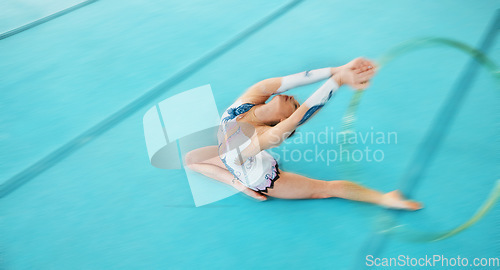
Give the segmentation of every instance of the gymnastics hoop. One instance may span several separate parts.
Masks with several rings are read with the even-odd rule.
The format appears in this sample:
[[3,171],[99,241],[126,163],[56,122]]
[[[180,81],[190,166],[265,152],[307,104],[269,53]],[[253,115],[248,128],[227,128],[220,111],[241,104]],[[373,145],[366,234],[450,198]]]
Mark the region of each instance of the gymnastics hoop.
[[[443,240],[458,234],[479,221],[485,214],[491,210],[500,197],[500,179],[497,181],[490,194],[484,202],[468,220],[452,229],[442,232],[424,232],[410,229],[402,224],[398,224],[386,211],[382,219],[379,219],[377,230],[378,232],[399,238],[405,240],[415,242],[430,242]],[[431,37],[427,38],[418,38],[403,43],[395,47],[382,56],[378,62],[379,69],[386,65],[397,57],[428,45],[443,45],[447,47],[451,47],[465,53],[473,58],[490,72],[498,84],[500,81],[500,73],[496,64],[480,51],[464,43],[450,39]],[[348,149],[347,153],[350,153],[355,148],[348,138],[354,136],[354,124],[358,107],[363,95],[364,90],[357,90],[353,96],[343,118],[342,127],[342,133],[344,133],[343,147]],[[343,169],[350,173],[343,173],[351,177],[356,174],[361,170],[352,162],[348,162],[348,167]]]

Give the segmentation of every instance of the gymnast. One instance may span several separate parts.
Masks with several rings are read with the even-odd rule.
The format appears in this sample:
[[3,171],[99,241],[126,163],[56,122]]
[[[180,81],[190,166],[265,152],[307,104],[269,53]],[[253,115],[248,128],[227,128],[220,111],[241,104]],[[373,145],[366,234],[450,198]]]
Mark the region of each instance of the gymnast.
[[[278,162],[265,150],[276,147],[293,134],[298,126],[302,125],[323,106],[343,84],[358,90],[367,88],[370,80],[375,74],[375,63],[363,58],[357,58],[342,66],[312,70],[286,76],[266,79],[252,86],[223,113],[218,134],[218,145],[202,147],[189,152],[185,157],[185,165],[192,170],[229,185],[258,200],[266,200],[267,196],[285,199],[307,199],[340,198],[376,204],[388,208],[414,211],[423,208],[419,202],[405,199],[398,190],[382,193],[346,180],[319,180],[278,169]],[[282,93],[296,87],[318,82],[322,80],[327,81],[318,89],[301,105],[294,97]],[[273,95],[270,101],[265,103]]]

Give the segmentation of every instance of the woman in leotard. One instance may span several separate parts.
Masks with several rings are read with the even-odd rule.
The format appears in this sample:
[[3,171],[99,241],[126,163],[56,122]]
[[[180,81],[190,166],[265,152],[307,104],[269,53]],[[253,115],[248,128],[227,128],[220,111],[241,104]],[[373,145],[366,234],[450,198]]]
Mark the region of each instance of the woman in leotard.
[[[281,77],[266,79],[252,86],[223,113],[218,134],[218,146],[209,146],[191,151],[185,156],[185,165],[191,169],[214,179],[230,185],[252,197],[261,200],[266,200],[268,196],[285,199],[314,199],[335,197],[377,204],[389,208],[411,210],[422,209],[421,203],[405,199],[398,190],[384,193],[369,189],[347,180],[332,180],[328,181],[313,179],[293,173],[280,170],[275,159],[265,150],[279,145],[321,108],[342,85],[348,85],[355,89],[365,89],[375,73],[374,63],[366,59],[358,58],[342,66],[338,67],[317,69]],[[280,94],[295,87],[317,82],[322,80],[327,81],[301,105],[291,96]],[[276,95],[267,103],[265,102],[273,95]]]

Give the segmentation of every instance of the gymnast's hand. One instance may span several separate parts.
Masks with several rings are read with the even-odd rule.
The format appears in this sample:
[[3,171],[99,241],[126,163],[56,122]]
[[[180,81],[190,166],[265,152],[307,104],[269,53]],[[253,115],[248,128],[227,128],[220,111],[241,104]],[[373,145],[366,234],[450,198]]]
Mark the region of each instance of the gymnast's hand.
[[339,86],[346,84],[358,90],[364,89],[368,87],[370,79],[374,76],[375,72],[375,65],[372,61],[362,58],[357,58],[344,65],[337,68],[337,72],[333,75]]
[[256,199],[260,201],[264,201],[268,199],[267,198],[266,196],[251,189],[243,185],[242,183],[235,179],[234,178],[231,185],[236,189],[251,197]]

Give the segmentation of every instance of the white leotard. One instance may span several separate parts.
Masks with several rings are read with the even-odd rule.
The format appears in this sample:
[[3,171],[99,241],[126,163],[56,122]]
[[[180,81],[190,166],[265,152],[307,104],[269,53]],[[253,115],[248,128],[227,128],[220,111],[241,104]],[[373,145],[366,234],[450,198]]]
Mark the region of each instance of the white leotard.
[[256,155],[247,159],[240,165],[242,160],[240,153],[252,143],[251,138],[257,139],[255,134],[248,136],[252,129],[245,128],[245,124],[241,123],[236,120],[239,115],[245,113],[256,104],[246,103],[238,99],[223,113],[218,134],[219,150],[219,156],[226,167],[235,177],[246,186],[254,190],[266,192],[268,188],[272,188],[274,183],[279,177],[278,165],[275,159],[265,150],[260,152]]

